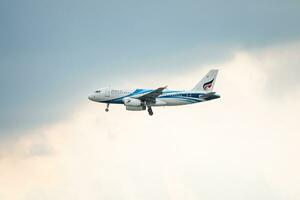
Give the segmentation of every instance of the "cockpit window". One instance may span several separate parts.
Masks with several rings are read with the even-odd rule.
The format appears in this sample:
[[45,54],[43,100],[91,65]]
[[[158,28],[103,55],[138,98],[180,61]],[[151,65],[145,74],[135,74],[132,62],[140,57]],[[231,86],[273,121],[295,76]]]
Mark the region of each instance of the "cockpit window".
[[95,93],[100,93],[101,91],[102,90],[99,90],[95,91]]

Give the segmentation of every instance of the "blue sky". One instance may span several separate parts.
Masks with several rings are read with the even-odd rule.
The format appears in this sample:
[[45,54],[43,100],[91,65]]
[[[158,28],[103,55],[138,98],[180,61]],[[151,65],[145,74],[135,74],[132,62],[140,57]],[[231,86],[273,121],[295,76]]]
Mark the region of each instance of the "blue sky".
[[300,16],[298,1],[152,1],[83,1],[71,1],[67,0],[59,1],[5,1],[0,1],[0,23],[1,27],[0,38],[0,78],[1,84],[0,88],[2,96],[0,106],[1,110],[0,119],[1,129],[6,132],[14,129],[31,127],[36,126],[62,118],[68,114],[76,103],[86,100],[87,93],[97,87],[109,84],[119,85],[135,76],[146,75],[153,72],[164,73],[188,70],[186,66],[195,63],[210,63],[230,57],[232,52],[238,49],[250,49],[298,39],[300,34],[299,20]]

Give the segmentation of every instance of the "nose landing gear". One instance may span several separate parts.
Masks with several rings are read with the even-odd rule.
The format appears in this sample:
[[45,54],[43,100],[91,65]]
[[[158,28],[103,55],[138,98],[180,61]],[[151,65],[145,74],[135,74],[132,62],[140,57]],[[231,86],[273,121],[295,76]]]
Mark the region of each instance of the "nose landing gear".
[[109,110],[109,103],[108,103],[106,108],[105,111],[108,112]]
[[148,113],[151,117],[153,115],[153,111],[151,107],[152,106],[147,106],[148,110]]

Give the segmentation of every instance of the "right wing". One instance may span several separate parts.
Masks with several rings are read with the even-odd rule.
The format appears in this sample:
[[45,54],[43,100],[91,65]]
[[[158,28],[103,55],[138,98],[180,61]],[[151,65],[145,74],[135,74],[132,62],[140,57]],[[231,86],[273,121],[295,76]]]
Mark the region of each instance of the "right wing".
[[138,99],[147,103],[155,103],[156,98],[160,95],[161,95],[163,90],[167,88],[167,86],[158,88],[157,89],[152,91],[137,98]]

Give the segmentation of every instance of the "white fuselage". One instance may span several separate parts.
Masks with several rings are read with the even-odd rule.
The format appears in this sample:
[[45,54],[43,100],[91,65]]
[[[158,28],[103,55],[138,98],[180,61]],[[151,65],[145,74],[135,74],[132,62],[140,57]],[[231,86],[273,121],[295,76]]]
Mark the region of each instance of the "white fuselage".
[[134,111],[138,111],[147,110],[150,116],[154,114],[153,113],[152,106],[172,106],[192,104],[215,99],[220,98],[213,90],[214,85],[218,72],[216,69],[212,69],[198,82],[192,90],[186,90],[182,91],[176,90],[166,90],[167,86],[158,88],[154,90],[152,89],[127,89],[103,88],[96,91],[87,97],[91,100],[100,103],[106,103],[107,105],[105,111],[108,113],[110,104],[124,104],[127,110]]
[[[164,90],[161,95],[157,97],[155,102],[148,105],[151,106],[172,106],[183,105],[201,102],[218,98],[220,97],[216,94],[208,99],[203,97],[207,94],[203,91],[193,91],[195,90],[188,91],[166,90]],[[91,94],[88,98],[93,101],[101,103],[114,104],[124,104],[124,98],[130,98],[137,99],[142,96],[154,90],[151,89],[121,89],[107,88],[103,88],[98,90]]]

